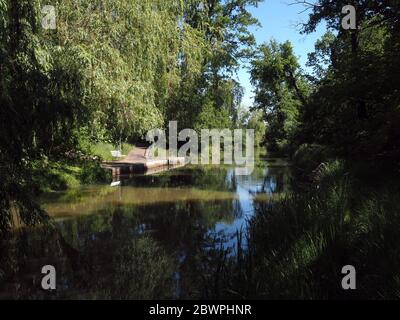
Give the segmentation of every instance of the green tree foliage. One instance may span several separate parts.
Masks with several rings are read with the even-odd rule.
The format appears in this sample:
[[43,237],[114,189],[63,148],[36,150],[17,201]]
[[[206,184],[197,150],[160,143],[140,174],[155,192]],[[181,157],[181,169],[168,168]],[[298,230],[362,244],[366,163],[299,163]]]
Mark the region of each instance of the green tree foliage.
[[263,114],[261,110],[256,110],[258,111],[251,112],[250,115],[249,119],[246,126],[249,129],[253,129],[255,133],[255,146],[260,147],[265,144],[264,138],[265,140],[266,128],[266,123],[265,125]]
[[241,107],[238,111],[238,127],[246,129],[253,129],[255,134],[254,139],[254,145],[257,147],[261,147],[265,146],[266,126],[264,114],[263,110],[249,110],[245,107]]
[[[257,22],[247,10],[247,5],[255,5],[260,1],[252,0],[169,0],[80,0],[50,1],[32,0],[0,0],[0,117],[5,125],[0,129],[1,165],[1,228],[5,228],[11,224],[11,210],[18,202],[28,221],[36,215],[31,200],[32,170],[36,162],[64,161],[73,153],[94,141],[105,140],[115,142],[125,139],[141,139],[149,129],[162,126],[169,120],[177,120],[190,127],[232,127],[237,120],[237,111],[242,95],[242,88],[231,77],[241,59],[249,58],[254,40],[247,27]],[[56,30],[48,30],[42,26],[43,14],[41,10],[45,4],[56,7]]]
[[[147,0],[143,1],[82,1],[78,3],[72,0],[62,2],[58,9],[60,13],[58,29],[59,38],[56,49],[61,45],[60,57],[64,57],[71,63],[77,63],[77,68],[83,70],[87,91],[84,102],[94,111],[94,123],[99,124],[113,138],[117,140],[120,136],[142,138],[148,130],[163,125],[166,100],[181,82],[181,71],[183,67],[192,75],[200,72],[200,61],[205,43],[201,30],[195,30],[187,24],[181,22],[185,8],[180,1]],[[72,55],[76,59],[70,59]]]
[[310,55],[310,64],[315,70],[315,89],[308,102],[302,109],[299,143],[316,143],[330,146],[337,154],[348,158],[368,160],[392,169],[397,166],[400,153],[400,114],[399,110],[400,102],[400,72],[398,63],[400,56],[400,7],[398,1],[351,1],[357,11],[357,30],[344,30],[341,26],[341,9],[348,1],[331,1],[319,0],[310,5],[310,19],[304,27],[304,33],[313,32],[320,21],[326,21],[330,30],[316,45],[316,52]]
[[[338,1],[318,0],[310,2],[294,1],[308,8],[310,13],[308,22],[303,25],[303,33],[312,33],[320,22],[327,23],[328,31],[315,45],[315,51],[309,55],[308,65],[314,72],[308,75],[302,73],[288,43],[279,45],[275,42],[261,47],[261,57],[253,61],[252,79],[256,89],[256,107],[265,110],[268,126],[267,137],[270,147],[291,146],[291,153],[302,144],[327,146],[338,156],[349,159],[370,161],[388,169],[398,169],[398,159],[400,155],[400,94],[400,68],[398,63],[400,56],[400,6],[398,1]],[[357,28],[353,30],[345,30],[342,26],[342,7],[351,4],[356,8]]]
[[[248,7],[252,5],[256,6],[261,0],[195,0],[190,2],[184,16],[184,21],[194,29],[203,31],[208,49],[202,57],[202,63],[201,74],[193,77],[183,69],[182,81],[180,89],[176,91],[170,100],[167,118],[177,120],[182,127],[187,127],[191,125],[199,129],[204,123],[204,114],[210,110],[210,100],[218,113],[228,115],[235,126],[237,119],[237,111],[241,101],[243,91],[239,84],[232,79],[240,64],[253,56],[255,47],[255,39],[249,30],[250,26],[258,24],[257,20],[249,13]],[[217,127],[225,127],[227,119],[225,119],[219,124],[214,121],[205,127],[217,124]]]
[[252,63],[251,77],[253,85],[256,87],[255,96],[255,108],[263,111],[267,125],[266,139],[269,149],[276,151],[287,151],[298,124],[299,108],[305,104],[308,94],[308,84],[303,75],[296,56],[294,55],[292,46],[289,41],[281,44],[273,40],[269,44],[265,44],[260,47],[260,54]]
[[232,128],[232,122],[229,117],[229,113],[224,109],[220,110],[211,99],[207,98],[203,103],[203,106],[201,112],[198,117],[195,128],[199,133],[201,129],[226,128]]

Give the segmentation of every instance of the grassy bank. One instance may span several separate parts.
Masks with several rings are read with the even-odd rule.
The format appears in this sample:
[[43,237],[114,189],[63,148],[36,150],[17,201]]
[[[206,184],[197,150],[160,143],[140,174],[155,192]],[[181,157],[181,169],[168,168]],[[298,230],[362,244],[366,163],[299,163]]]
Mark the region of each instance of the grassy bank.
[[[221,262],[222,266],[212,280],[217,282],[217,297],[243,298],[294,299],[363,299],[400,298],[400,250],[398,246],[400,239],[400,204],[398,200],[400,196],[398,185],[376,184],[366,184],[363,178],[355,175],[340,161],[333,161],[319,167],[311,178],[312,182],[301,192],[293,193],[269,203],[255,201],[256,212],[249,222],[246,231],[237,237],[241,241],[246,237],[249,248],[245,251],[238,249],[235,257]],[[343,290],[341,284],[344,276],[341,272],[344,265],[353,265],[356,270],[357,290]]]
[[[109,161],[113,160],[113,158],[111,154],[111,151],[115,150],[119,150],[119,147],[117,147],[110,143],[100,142],[90,147],[90,150],[91,154],[95,155],[101,158],[102,160]],[[131,144],[127,143],[122,143],[121,147],[121,151],[122,155],[126,155],[132,150],[136,147],[135,146]]]
[[[102,183],[109,182],[111,178],[111,174],[100,167],[101,161],[105,160],[108,161],[112,160],[111,151],[119,149],[109,143],[99,143],[90,147],[85,153],[74,154],[69,161],[52,161],[46,158],[35,162],[33,168],[33,178],[35,193],[58,191],[76,188],[82,185],[87,184]],[[132,144],[122,143],[122,154],[125,155],[135,147]]]
[[75,188],[85,184],[106,182],[110,180],[110,174],[100,167],[100,161],[83,161],[67,163],[63,162],[53,162],[55,161],[39,162],[35,163],[35,168],[33,174],[33,180],[35,188],[35,193],[37,194],[45,192],[60,191]]

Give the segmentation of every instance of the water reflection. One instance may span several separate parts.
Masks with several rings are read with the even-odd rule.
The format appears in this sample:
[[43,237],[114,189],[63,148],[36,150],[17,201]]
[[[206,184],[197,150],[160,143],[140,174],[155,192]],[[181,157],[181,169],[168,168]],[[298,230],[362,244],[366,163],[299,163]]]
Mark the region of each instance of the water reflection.
[[[259,161],[251,176],[235,176],[234,168],[189,166],[155,175],[145,175],[123,180],[122,187],[92,186],[64,193],[46,195],[42,200],[43,206],[53,218],[54,227],[39,227],[32,229],[24,229],[2,241],[0,247],[0,298],[74,298],[101,299],[114,298],[120,299],[209,298],[221,297],[222,291],[218,283],[218,277],[224,272],[222,262],[245,248],[245,238],[238,244],[238,230],[244,227],[248,218],[254,214],[255,204],[264,203],[286,191],[289,177],[288,168],[278,163],[275,167],[271,162]],[[41,267],[47,264],[55,265],[57,272],[57,292],[49,293],[40,289]]]

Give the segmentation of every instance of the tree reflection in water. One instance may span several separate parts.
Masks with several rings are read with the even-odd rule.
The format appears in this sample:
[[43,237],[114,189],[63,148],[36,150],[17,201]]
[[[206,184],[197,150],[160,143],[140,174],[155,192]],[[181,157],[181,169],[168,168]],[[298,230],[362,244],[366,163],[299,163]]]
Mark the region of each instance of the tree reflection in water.
[[[55,298],[124,299],[215,298],[226,296],[236,297],[234,293],[227,291],[229,282],[235,281],[230,274],[230,264],[239,263],[246,239],[239,231],[245,226],[247,220],[254,212],[254,203],[268,202],[268,196],[255,202],[254,197],[284,192],[287,170],[283,167],[268,168],[261,162],[256,168],[252,175],[247,177],[235,177],[233,168],[223,167],[186,167],[154,176],[138,176],[124,182],[122,187],[117,189],[95,186],[77,191],[48,196],[42,200],[43,206],[54,218],[53,226],[20,229],[0,243],[0,298],[50,299]],[[54,265],[57,271],[57,291],[47,292],[40,289],[42,265]]]

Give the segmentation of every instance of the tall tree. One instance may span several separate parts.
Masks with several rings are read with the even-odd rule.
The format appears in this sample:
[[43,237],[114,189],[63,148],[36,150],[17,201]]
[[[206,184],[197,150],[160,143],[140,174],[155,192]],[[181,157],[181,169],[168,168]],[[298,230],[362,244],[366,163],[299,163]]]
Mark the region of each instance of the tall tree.
[[252,63],[251,78],[252,82],[255,87],[255,108],[260,109],[264,112],[265,118],[267,125],[266,139],[269,149],[276,151],[287,151],[296,129],[298,121],[299,108],[306,103],[308,92],[308,87],[307,82],[301,71],[297,58],[294,54],[292,46],[289,41],[281,44],[273,40],[269,44],[265,44],[260,47],[260,55]]
[[168,117],[177,120],[183,127],[195,124],[196,128],[204,121],[198,118],[204,108],[211,112],[224,113],[232,118],[235,123],[237,108],[232,108],[232,103],[226,103],[226,100],[236,101],[235,106],[240,105],[241,90],[236,82],[232,79],[241,63],[252,57],[254,53],[255,39],[249,29],[250,26],[257,25],[258,21],[254,18],[248,10],[249,6],[256,6],[261,0],[194,0],[188,2],[184,17],[185,22],[193,28],[203,32],[208,48],[207,54],[203,55],[202,70],[201,75],[195,78],[185,76],[181,89],[172,97]]
[[[317,44],[315,53],[310,56],[310,64],[320,70],[326,70],[317,76],[317,86],[309,102],[302,111],[302,141],[319,143],[331,146],[341,155],[372,160],[376,163],[384,162],[392,167],[397,165],[395,159],[400,155],[399,134],[399,82],[399,66],[394,62],[399,60],[399,28],[400,6],[398,1],[336,1],[319,0],[305,4],[310,10],[309,20],[304,26],[304,33],[313,32],[320,21],[325,21],[333,33],[327,35]],[[356,10],[357,26],[356,30],[344,30],[341,24],[343,6],[353,4]],[[305,5],[303,1],[297,1]]]

